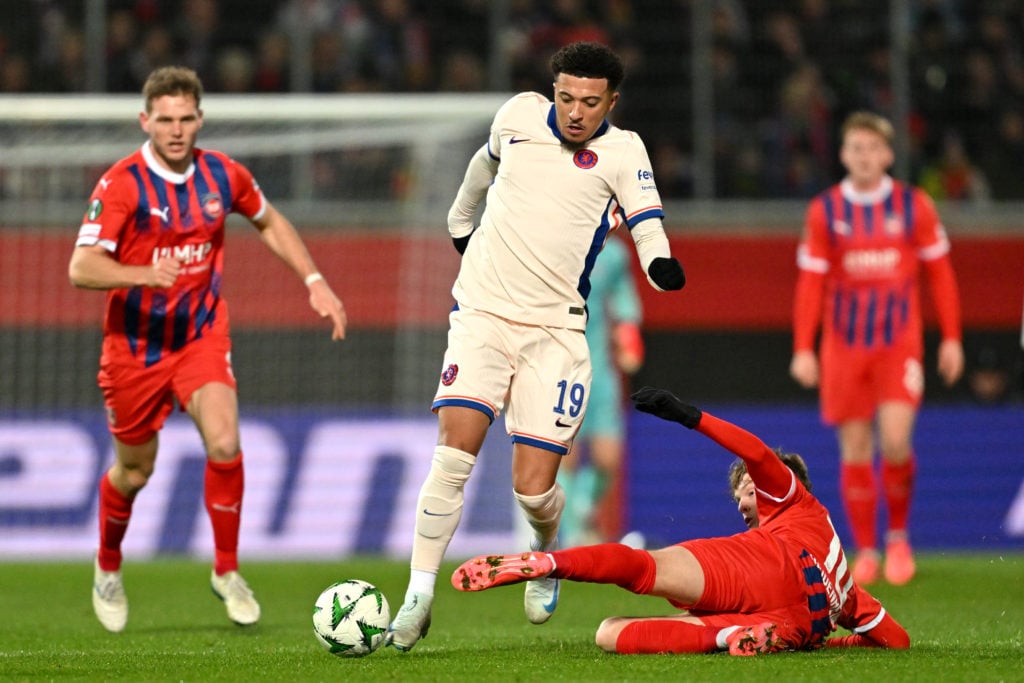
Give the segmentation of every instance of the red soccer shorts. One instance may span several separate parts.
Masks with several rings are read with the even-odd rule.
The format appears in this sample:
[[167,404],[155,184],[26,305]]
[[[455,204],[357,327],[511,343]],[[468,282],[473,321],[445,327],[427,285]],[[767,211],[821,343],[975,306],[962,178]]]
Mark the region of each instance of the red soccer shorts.
[[872,420],[879,405],[884,402],[896,401],[908,403],[916,407],[920,405],[924,388],[924,380],[920,343],[910,340],[888,347],[876,349],[849,348],[836,341],[827,338],[822,342],[821,357],[821,417],[826,424],[835,425],[853,419]]
[[727,537],[691,540],[680,544],[692,552],[704,571],[705,587],[700,599],[693,605],[684,605],[671,601],[674,606],[685,609],[708,625],[721,628],[733,625],[750,625],[769,621],[778,625],[785,640],[791,647],[798,648],[805,644],[811,632],[811,621],[802,571],[790,558],[792,552],[769,534],[755,530]]
[[134,445],[144,443],[160,430],[171,411],[175,398],[183,412],[192,394],[207,383],[218,382],[236,389],[236,381],[232,371],[230,358],[231,342],[228,336],[211,334],[189,343],[179,350],[168,355],[153,366],[147,368],[131,359],[126,363],[102,363],[97,382],[103,393],[110,431],[119,441]]

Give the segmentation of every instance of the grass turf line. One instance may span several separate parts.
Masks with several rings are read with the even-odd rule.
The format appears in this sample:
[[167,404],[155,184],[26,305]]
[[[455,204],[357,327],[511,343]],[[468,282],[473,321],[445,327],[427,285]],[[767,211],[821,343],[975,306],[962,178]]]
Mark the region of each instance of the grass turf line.
[[7,681],[75,680],[190,681],[336,681],[340,675],[361,680],[448,681],[493,674],[519,681],[574,681],[709,680],[766,675],[790,682],[823,680],[960,681],[1024,680],[1024,554],[919,554],[919,576],[907,587],[876,585],[871,589],[912,635],[911,651],[833,650],[736,659],[727,655],[607,656],[592,643],[595,629],[606,616],[668,614],[673,610],[661,599],[633,595],[613,586],[563,583],[562,601],[553,619],[544,626],[528,624],[522,610],[522,585],[471,594],[456,593],[446,581],[455,564],[445,564],[439,582],[430,635],[406,655],[387,648],[361,659],[333,658],[313,639],[311,623],[312,604],[321,590],[339,579],[360,578],[375,583],[385,592],[394,613],[401,603],[408,571],[406,563],[359,557],[332,563],[245,563],[243,571],[264,607],[259,625],[243,629],[227,621],[222,604],[209,589],[209,565],[200,562],[168,559],[142,563],[127,561],[123,569],[130,606],[129,624],[123,634],[107,634],[93,617],[90,599],[92,562],[0,563],[0,679]]

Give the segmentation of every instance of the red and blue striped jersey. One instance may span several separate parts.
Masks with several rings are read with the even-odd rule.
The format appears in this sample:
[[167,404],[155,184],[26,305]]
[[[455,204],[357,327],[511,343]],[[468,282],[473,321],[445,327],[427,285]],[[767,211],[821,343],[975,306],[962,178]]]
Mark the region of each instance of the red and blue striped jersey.
[[173,173],[156,163],[148,141],[141,149],[113,165],[95,186],[75,246],[101,245],[120,263],[135,265],[154,264],[160,257],[178,257],[184,268],[172,288],[164,289],[141,287],[108,289],[104,325],[103,361],[122,363],[139,362],[149,366],[207,332],[228,333],[228,311],[222,293],[224,226],[227,213],[238,212],[253,220],[259,218],[266,206],[264,196],[249,170],[221,152],[195,149],[193,162],[185,173]]
[[[919,339],[923,333],[919,281],[920,263],[948,257],[949,242],[932,201],[922,190],[886,176],[879,190],[866,193],[856,191],[849,181],[843,181],[817,196],[809,205],[804,236],[798,250],[798,265],[800,270],[823,275],[825,284],[822,330],[850,347],[875,348],[890,346],[908,338]],[[798,347],[809,346],[814,326],[797,324]],[[806,313],[798,300],[797,318]]]

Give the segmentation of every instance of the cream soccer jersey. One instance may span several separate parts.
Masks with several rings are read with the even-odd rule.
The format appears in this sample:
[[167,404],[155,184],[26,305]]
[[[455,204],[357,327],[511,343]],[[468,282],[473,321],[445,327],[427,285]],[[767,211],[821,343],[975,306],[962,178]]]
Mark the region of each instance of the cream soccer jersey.
[[480,224],[469,242],[452,293],[460,306],[486,311],[507,319],[528,324],[583,330],[587,321],[584,306],[590,288],[589,274],[609,232],[626,224],[630,229],[645,219],[664,217],[663,210],[645,146],[637,134],[615,127],[606,121],[585,145],[575,149],[563,144],[557,128],[554,105],[540,93],[528,92],[512,97],[495,115],[488,142],[488,152],[498,163],[497,173],[486,195],[486,205]]

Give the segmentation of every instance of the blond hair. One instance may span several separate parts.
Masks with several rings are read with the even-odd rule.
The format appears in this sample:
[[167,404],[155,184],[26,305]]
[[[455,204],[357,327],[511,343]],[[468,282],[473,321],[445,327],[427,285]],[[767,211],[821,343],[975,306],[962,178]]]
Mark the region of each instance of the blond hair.
[[893,125],[887,118],[869,111],[856,111],[849,115],[845,120],[841,128],[841,139],[845,140],[847,133],[852,130],[866,130],[879,134],[891,147],[895,136]]

